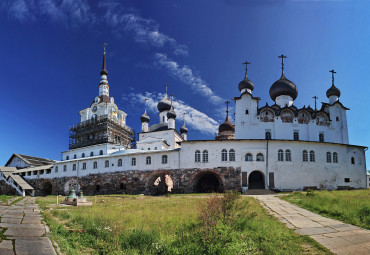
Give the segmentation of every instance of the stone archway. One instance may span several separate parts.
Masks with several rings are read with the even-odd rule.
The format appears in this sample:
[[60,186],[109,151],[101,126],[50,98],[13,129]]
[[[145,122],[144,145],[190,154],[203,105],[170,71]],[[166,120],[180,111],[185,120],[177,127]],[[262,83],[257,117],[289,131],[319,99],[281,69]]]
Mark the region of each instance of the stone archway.
[[205,171],[199,173],[194,177],[193,186],[193,191],[197,193],[220,193],[224,192],[224,185],[220,177],[215,173],[211,171]]
[[171,193],[173,189],[174,183],[172,178],[170,174],[166,172],[158,172],[160,173],[155,173],[150,176],[147,181],[145,185],[145,193],[151,195],[163,195],[167,193]]
[[49,181],[45,181],[44,183],[43,181],[42,190],[42,194],[45,196],[51,195],[52,193],[52,183]]
[[254,171],[249,175],[248,182],[248,188],[251,189],[265,189],[265,177],[263,173],[259,171]]

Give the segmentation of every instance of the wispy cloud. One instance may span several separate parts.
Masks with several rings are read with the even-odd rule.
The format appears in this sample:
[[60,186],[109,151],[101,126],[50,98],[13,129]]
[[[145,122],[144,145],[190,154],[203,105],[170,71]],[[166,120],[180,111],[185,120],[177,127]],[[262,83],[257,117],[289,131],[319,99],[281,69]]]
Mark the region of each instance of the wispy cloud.
[[81,25],[93,25],[96,21],[95,14],[91,10],[89,3],[85,0],[64,0],[60,1],[50,0],[11,0],[1,2],[0,6],[0,10],[5,11],[8,17],[16,20],[22,23],[31,21],[32,22],[42,17],[46,17],[53,22],[59,23],[68,27],[77,27]]
[[[182,124],[183,117],[185,112],[185,119],[186,123],[191,133],[191,129],[196,130],[202,133],[210,135],[214,135],[217,131],[219,124],[214,119],[210,117],[206,114],[198,110],[186,103],[180,100],[176,100],[175,97],[173,103],[177,116],[177,121]],[[130,101],[131,106],[137,107],[138,106],[143,106],[145,98],[147,98],[147,106],[148,112],[157,115],[158,112],[157,107],[158,102],[164,97],[164,94],[158,93],[152,93],[148,92],[144,93],[136,93],[132,92],[123,96],[122,99],[126,101]],[[151,123],[156,123],[160,120],[155,119],[151,119]]]
[[185,65],[181,66],[175,61],[168,58],[166,54],[160,53],[156,53],[154,57],[155,59],[155,64],[166,69],[169,74],[174,77],[178,79],[182,82],[188,85],[196,92],[208,98],[211,103],[218,104],[224,102],[224,99],[216,95],[207,84],[201,77],[193,73],[192,69]]
[[111,1],[100,4],[100,7],[104,7],[106,10],[104,17],[105,22],[120,35],[123,32],[127,32],[133,35],[135,41],[144,44],[160,48],[164,47],[165,45],[169,45],[173,50],[174,55],[188,55],[188,48],[186,45],[180,44],[173,38],[159,31],[159,25],[155,20],[141,17],[133,12],[133,10],[129,10],[125,8],[119,3],[115,1]]

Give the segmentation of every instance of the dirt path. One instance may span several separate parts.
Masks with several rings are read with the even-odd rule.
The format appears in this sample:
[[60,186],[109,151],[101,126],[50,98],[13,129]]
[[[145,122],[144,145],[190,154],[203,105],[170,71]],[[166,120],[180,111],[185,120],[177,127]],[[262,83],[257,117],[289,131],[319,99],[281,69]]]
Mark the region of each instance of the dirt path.
[[269,212],[271,214],[277,217],[282,222],[286,224],[290,228],[295,229],[295,232],[302,235],[308,235],[319,243],[327,248],[333,253],[341,255],[370,255],[370,231],[358,227],[353,225],[343,223],[337,220],[330,219],[301,208],[286,201],[280,199],[273,195],[253,195]]

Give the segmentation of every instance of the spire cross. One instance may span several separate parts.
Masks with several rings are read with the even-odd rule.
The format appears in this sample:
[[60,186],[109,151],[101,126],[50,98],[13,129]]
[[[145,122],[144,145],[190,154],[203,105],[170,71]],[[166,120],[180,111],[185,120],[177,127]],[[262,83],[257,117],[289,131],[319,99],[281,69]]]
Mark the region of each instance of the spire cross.
[[252,63],[249,62],[247,61],[243,63],[245,65],[246,71],[246,77],[247,75],[247,65]]
[[147,101],[150,99],[147,98],[144,99],[145,103],[145,111],[146,113]]
[[287,56],[284,56],[283,54],[277,57],[282,59],[282,76],[284,73],[284,61],[283,63],[284,58],[287,58]]
[[185,126],[185,117],[186,113],[185,112],[181,115],[183,115],[183,123]]
[[332,73],[332,84],[334,87],[334,75],[336,72],[332,69],[333,70],[328,71]]
[[[174,95],[175,94],[170,94],[170,96],[171,106],[172,106]],[[166,94],[167,94],[167,93],[166,92]]]
[[104,54],[106,53],[106,46],[109,44],[105,43],[103,44]]
[[165,88],[165,94],[167,97],[167,94],[168,84],[164,84]]
[[318,98],[317,96],[313,96],[315,97],[311,97],[315,99],[315,110],[317,110],[317,106],[316,101]]
[[229,101],[224,102],[226,103],[227,107],[226,114],[227,112],[227,116],[228,118],[228,114],[229,112],[228,107],[230,103]]

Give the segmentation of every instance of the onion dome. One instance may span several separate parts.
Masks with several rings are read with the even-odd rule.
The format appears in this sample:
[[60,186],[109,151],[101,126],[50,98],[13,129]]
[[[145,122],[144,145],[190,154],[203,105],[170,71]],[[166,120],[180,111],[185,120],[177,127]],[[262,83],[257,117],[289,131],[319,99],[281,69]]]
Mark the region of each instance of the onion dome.
[[150,118],[147,114],[145,110],[144,114],[140,117],[141,122],[143,123],[144,122],[149,123],[150,119]]
[[219,126],[219,133],[226,131],[230,131],[235,132],[235,127],[233,123],[229,120],[228,116],[227,116],[225,121]]
[[330,70],[332,71],[328,71],[332,73],[332,86],[327,90],[326,94],[328,98],[331,96],[337,96],[339,98],[341,94],[340,90],[334,85],[334,74],[337,73],[333,70]]
[[167,114],[167,118],[170,119],[176,119],[176,111],[175,113],[174,109],[172,105],[171,108],[169,112]]
[[185,126],[185,122],[181,128],[180,127],[180,132],[181,134],[186,133],[188,133],[188,128]]
[[326,91],[326,95],[329,99],[330,96],[335,96],[340,97],[341,93],[339,89],[333,85]]
[[294,100],[295,100],[298,94],[298,91],[296,85],[291,81],[287,79],[283,73],[280,79],[273,84],[270,88],[269,93],[272,100],[275,101],[275,100],[278,96],[285,95],[289,96]]
[[160,112],[167,111],[171,110],[171,102],[167,97],[167,95],[165,95],[165,97],[157,104],[157,108],[159,111]]
[[244,89],[248,90],[253,91],[254,87],[254,86],[253,82],[248,79],[247,74],[247,65],[251,63],[248,62],[244,62],[246,63],[242,63],[246,65],[246,69],[245,76],[244,80],[241,81],[238,86],[239,91],[242,91]]

